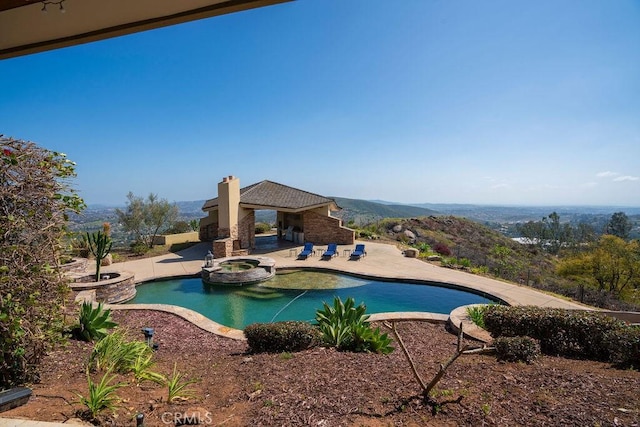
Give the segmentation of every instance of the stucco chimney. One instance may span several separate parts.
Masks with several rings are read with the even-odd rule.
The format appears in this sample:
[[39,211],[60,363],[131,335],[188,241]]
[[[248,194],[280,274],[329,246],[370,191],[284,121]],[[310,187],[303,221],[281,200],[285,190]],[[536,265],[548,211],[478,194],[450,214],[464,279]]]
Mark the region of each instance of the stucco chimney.
[[231,175],[228,177],[224,177],[218,185],[218,238],[223,238],[230,237],[234,239],[238,239],[238,231],[240,192],[240,186],[239,179]]

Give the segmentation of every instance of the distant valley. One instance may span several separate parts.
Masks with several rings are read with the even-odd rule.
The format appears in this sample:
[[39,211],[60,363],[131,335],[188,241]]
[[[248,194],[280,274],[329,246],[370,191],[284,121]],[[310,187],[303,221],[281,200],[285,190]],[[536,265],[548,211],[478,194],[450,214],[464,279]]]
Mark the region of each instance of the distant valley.
[[[634,226],[631,237],[640,238],[640,207],[566,206],[498,206],[463,204],[445,204],[423,203],[409,205],[377,200],[371,201],[338,197],[332,197],[342,209],[332,214],[342,219],[345,224],[350,223],[360,226],[386,218],[404,218],[449,215],[467,218],[485,225],[510,237],[517,237],[516,224],[531,221],[538,221],[553,212],[557,212],[562,222],[577,224],[581,222],[587,223],[597,230],[601,230],[615,212],[625,212]],[[122,234],[117,222],[116,206],[91,205],[80,215],[72,215],[70,219],[72,231],[93,231],[102,227],[103,222],[111,222],[114,234]],[[205,200],[175,202],[180,212],[180,220],[188,221],[204,217],[204,213],[201,209]],[[256,211],[256,222],[275,223],[275,211]],[[126,240],[123,236],[120,240]]]

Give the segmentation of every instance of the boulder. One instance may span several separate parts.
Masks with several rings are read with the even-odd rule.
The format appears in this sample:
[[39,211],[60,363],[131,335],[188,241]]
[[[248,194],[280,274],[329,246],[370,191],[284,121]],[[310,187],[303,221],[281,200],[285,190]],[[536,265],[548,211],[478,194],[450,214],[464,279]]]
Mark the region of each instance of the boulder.
[[101,262],[101,266],[108,266],[112,265],[113,261],[113,259],[112,254],[109,253]]
[[392,229],[393,232],[398,233],[402,231],[402,226],[398,224],[399,225],[395,225]]
[[406,257],[415,258],[418,256],[419,252],[419,250],[415,248],[409,248],[404,250],[404,256]]
[[404,235],[411,240],[415,240],[416,239],[416,235],[410,230],[408,230],[408,229],[404,231]]

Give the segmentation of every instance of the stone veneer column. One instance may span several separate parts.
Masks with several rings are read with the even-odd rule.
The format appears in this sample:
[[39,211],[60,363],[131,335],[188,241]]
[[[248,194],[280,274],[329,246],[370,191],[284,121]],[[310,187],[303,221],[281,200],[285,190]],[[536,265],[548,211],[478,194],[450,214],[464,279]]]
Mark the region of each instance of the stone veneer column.
[[218,185],[218,238],[223,238],[230,237],[235,240],[238,239],[238,220],[240,197],[240,186],[239,179],[232,176],[225,177]]

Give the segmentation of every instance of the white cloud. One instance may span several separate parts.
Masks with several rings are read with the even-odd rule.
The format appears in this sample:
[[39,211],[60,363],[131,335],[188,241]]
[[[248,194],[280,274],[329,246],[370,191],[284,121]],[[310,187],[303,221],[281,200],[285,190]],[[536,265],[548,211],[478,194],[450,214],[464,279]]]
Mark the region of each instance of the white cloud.
[[618,176],[619,174],[619,173],[608,171],[604,171],[606,172],[600,172],[596,174],[596,176],[602,178],[607,177],[611,177]]
[[636,181],[640,180],[640,177],[625,175],[627,176],[620,176],[613,179],[614,182],[627,181]]

